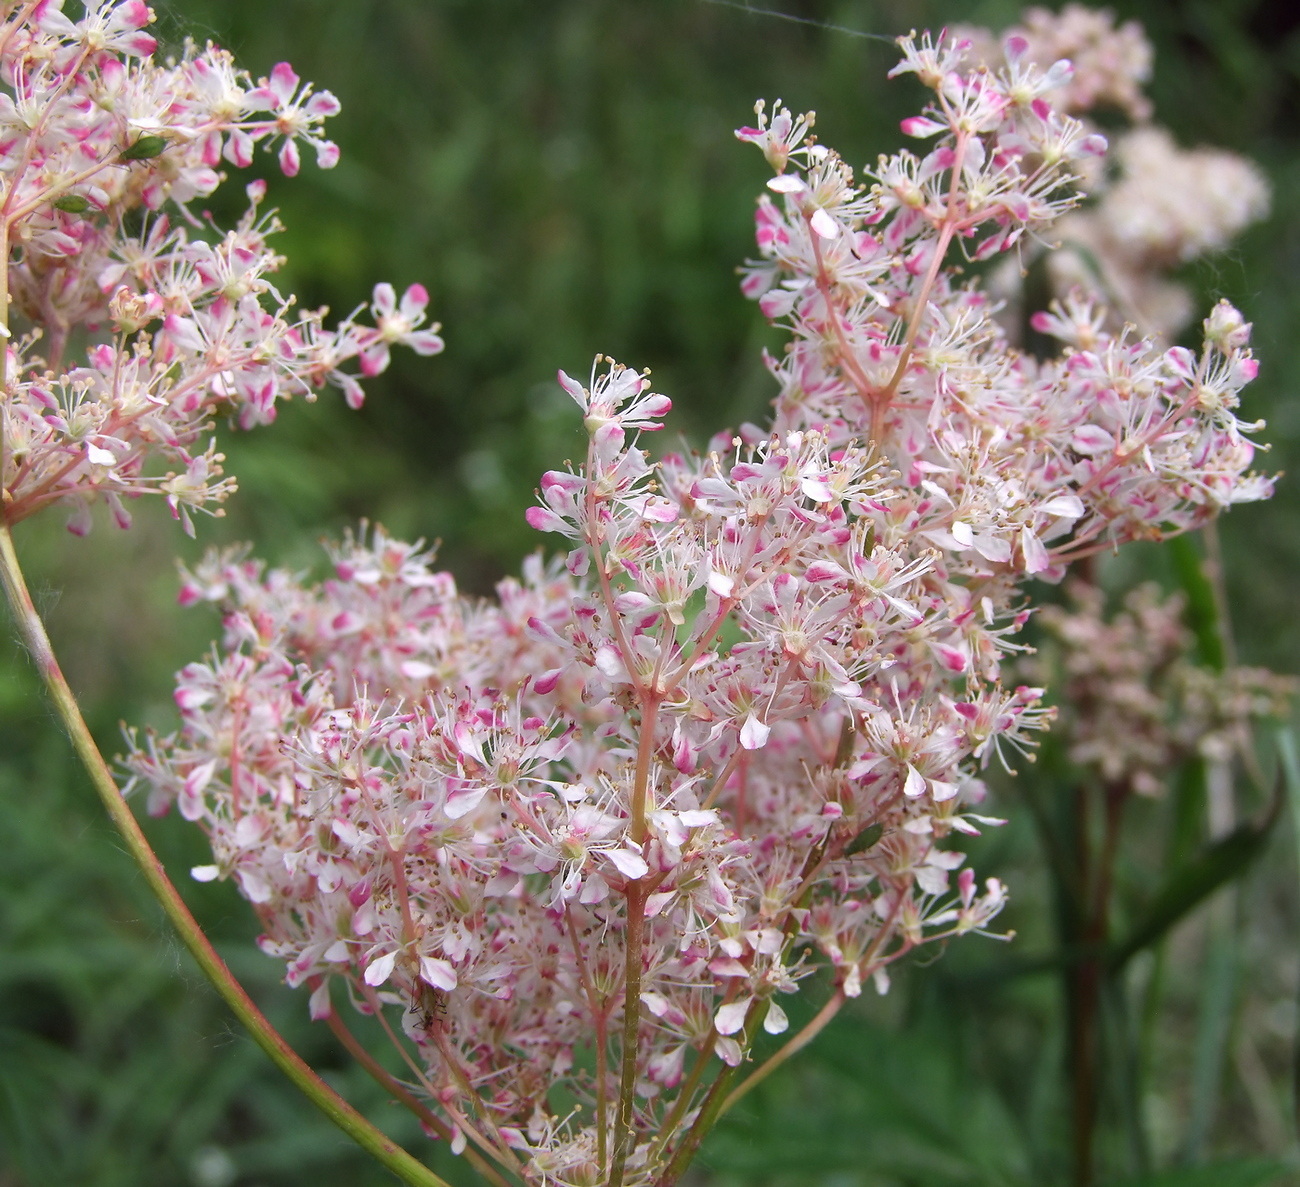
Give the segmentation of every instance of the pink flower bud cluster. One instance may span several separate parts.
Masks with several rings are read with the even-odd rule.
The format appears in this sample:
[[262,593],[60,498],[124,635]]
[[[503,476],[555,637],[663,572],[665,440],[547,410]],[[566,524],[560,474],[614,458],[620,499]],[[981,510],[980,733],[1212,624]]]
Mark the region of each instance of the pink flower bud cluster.
[[1251,162],[1229,150],[1208,148],[1182,149],[1164,128],[1145,126],[1124,132],[1116,142],[1117,175],[1092,187],[1096,202],[1064,219],[1058,233],[1065,250],[1054,253],[1047,263],[1055,290],[1063,293],[1076,286],[1099,293],[1116,306],[1116,312],[1145,330],[1174,337],[1194,319],[1193,295],[1187,286],[1169,277],[1170,272],[1200,256],[1224,249],[1244,228],[1268,215],[1271,191],[1263,173]]
[[1011,350],[984,293],[942,262],[954,240],[971,259],[1008,247],[1075,204],[1073,164],[1100,139],[1035,98],[1069,68],[1061,62],[1042,75],[1008,49],[1010,64],[1000,73],[953,74],[964,46],[907,40],[900,70],[914,72],[936,90],[929,114],[903,123],[906,131],[939,141],[923,159],[906,151],[879,161],[870,190],[855,185],[851,171],[834,152],[788,133],[808,127],[782,110],[737,135],[761,144],[771,160],[776,139],[786,166],[768,185],[783,201],[760,200],[756,232],[762,258],[748,266],[743,287],[791,337],[783,356],[769,365],[781,386],[773,424],[777,433],[815,428],[836,448],[853,441],[874,441],[898,469],[906,491],[895,530],[942,551],[941,571],[969,582],[1026,574],[1059,577],[1067,562],[1136,538],[1155,538],[1198,526],[1230,504],[1267,497],[1272,481],[1248,472],[1255,451],[1246,434],[1260,427],[1235,417],[1240,391],[1257,373],[1246,322],[1225,302],[1207,319],[1200,353],[1107,328],[1106,311],[1084,297],[1071,297],[1034,316],[1034,327],[1066,344],[1063,354],[1041,362]]
[[1081,302],[1057,306],[1040,323],[1068,346],[1043,364],[1010,350],[980,289],[957,276],[949,251],[984,259],[1047,227],[1074,204],[1074,168],[1101,140],[1042,97],[1070,73],[1066,62],[1041,73],[1012,48],[1005,71],[960,70],[961,45],[905,37],[900,72],[916,73],[935,99],[903,128],[932,148],[881,159],[867,189],[782,106],[737,135],[758,145],[777,172],[758,208],[759,259],[742,285],[789,334],[771,424],[719,435],[705,454],[652,460],[638,443],[671,409],[642,374],[599,359],[585,383],[560,373],[589,436],[583,464],[544,475],[530,524],[568,539],[568,554],[549,568],[536,559],[489,604],[464,598],[423,552],[377,531],[348,539],[334,554],[334,578],[317,586],[227,553],[186,575],[183,599],[218,603],[225,617],[222,647],[179,678],[180,733],[137,743],[128,761],[154,812],[176,805],[211,837],[214,859],[195,876],[234,879],[264,922],[263,948],[286,961],[290,982],[310,986],[312,1014],[330,1018],[340,997],[381,1018],[400,1009],[404,1050],[436,1132],[476,1147],[531,1183],[668,1182],[742,1065],[789,1024],[780,1000],[820,967],[842,1002],[921,944],[989,928],[1007,893],[995,878],[980,884],[953,840],[988,825],[980,769],[996,755],[1025,750],[1047,717],[1037,688],[1003,686],[1002,665],[1028,615],[1023,585],[1119,541],[1183,532],[1236,501],[1267,495],[1233,409],[1254,368],[1241,315],[1223,304],[1209,317],[1200,355],[1104,331],[1101,312]]
[[[247,166],[259,141],[275,148],[285,174],[298,172],[300,142],[314,148],[318,165],[332,167],[338,150],[320,134],[324,120],[339,110],[334,96],[302,84],[286,62],[255,84],[220,48],[188,46],[178,62],[153,61],[152,12],[141,0],[87,3],[78,22],[63,13],[61,0],[18,7],[0,27],[0,167],[4,198],[0,210],[7,275],[0,329],[5,338],[0,466],[4,517],[12,524],[55,502],[69,508],[74,532],[89,530],[91,503],[105,499],[122,527],[130,521],[124,500],[159,492],[190,531],[189,513],[219,503],[233,487],[209,438],[214,414],[229,413],[245,428],[273,420],[278,400],[333,384],[356,406],[363,398],[358,378],[342,368],[355,359],[363,377],[382,371],[395,342],[429,355],[442,349],[434,327],[422,330],[427,293],[414,285],[399,304],[389,285],[376,287],[370,327],[350,316],[333,330],[322,326],[322,313],[296,313],[271,279],[284,262],[267,244],[280,223],[259,210],[266,184],[249,185],[250,210],[229,232],[191,214],[186,205],[211,194],[222,181],[221,164]],[[162,209],[170,203],[185,217],[179,222]]]
[[[1068,3],[1059,13],[1035,8],[998,38],[986,30],[961,28],[960,33],[972,42],[967,59],[996,69],[1019,57],[1044,69],[1065,58],[1074,69],[1059,75],[1045,97],[1063,112],[1084,117],[1097,108],[1119,109],[1139,125],[1117,133],[1110,168],[1095,164],[1082,170],[1083,185],[1092,201],[1059,222],[1045,264],[1054,292],[1063,297],[1078,287],[1111,307],[1115,325],[1131,322],[1145,332],[1176,336],[1194,320],[1194,301],[1189,288],[1168,273],[1203,254],[1223,249],[1242,229],[1268,214],[1270,188],[1260,169],[1227,149],[1180,149],[1167,130],[1147,123],[1152,106],[1141,90],[1150,77],[1152,51],[1140,25],[1130,21],[1116,28],[1113,14]],[[1021,302],[1025,260],[1011,258],[999,268],[991,289],[1013,309]]]
[[1140,586],[1125,597],[1122,605],[1108,614],[1101,589],[1078,582],[1071,587],[1071,607],[1046,606],[1040,618],[1055,645],[1026,665],[1038,676],[1058,678],[1063,708],[1061,726],[1071,763],[1095,769],[1106,786],[1147,795],[1161,794],[1171,773],[1192,756],[1223,764],[1249,748],[1253,720],[1285,718],[1297,681],[1259,668],[1232,666],[1220,672],[1193,662],[1194,637],[1184,624],[1185,606],[1182,596],[1164,597],[1152,583]]
[[[1013,39],[1030,60],[1041,64],[1067,60],[1073,66],[1068,77],[1060,80],[1050,97],[1054,106],[1073,115],[1101,107],[1120,109],[1136,122],[1150,117],[1153,107],[1142,89],[1152,76],[1153,50],[1139,22],[1129,20],[1116,27],[1114,13],[1107,9],[1096,10],[1077,3],[1068,3],[1057,12],[1036,6],[1025,11],[1020,24],[1005,31],[1003,41]],[[991,64],[1001,61],[1003,54],[999,40],[987,30],[958,27],[958,36],[970,38],[978,60]]]

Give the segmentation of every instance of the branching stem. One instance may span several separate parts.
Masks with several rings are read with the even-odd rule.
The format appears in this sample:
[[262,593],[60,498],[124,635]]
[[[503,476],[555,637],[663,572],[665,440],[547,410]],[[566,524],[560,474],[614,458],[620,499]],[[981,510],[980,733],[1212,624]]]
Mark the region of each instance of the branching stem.
[[[0,575],[11,612],[61,721],[105,809],[150,888],[207,979],[265,1053],[311,1102],[373,1157],[411,1187],[449,1187],[443,1179],[422,1164],[349,1105],[308,1066],[264,1016],[221,959],[187,907],[143,833],[94,740],[56,658],[43,623],[33,603],[6,523],[0,523]],[[7,271],[0,259],[0,273]]]

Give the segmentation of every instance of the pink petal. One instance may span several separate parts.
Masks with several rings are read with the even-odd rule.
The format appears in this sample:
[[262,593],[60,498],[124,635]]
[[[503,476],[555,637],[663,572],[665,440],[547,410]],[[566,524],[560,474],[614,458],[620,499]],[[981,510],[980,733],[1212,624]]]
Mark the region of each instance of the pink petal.
[[287,139],[281,149],[278,158],[281,169],[285,176],[293,177],[297,175],[300,169],[300,158],[296,142],[292,139]]
[[380,282],[374,286],[372,307],[376,317],[391,317],[396,310],[397,306],[395,290],[389,282]]
[[920,116],[903,119],[899,125],[904,134],[916,138],[927,138],[948,130],[947,125]]
[[400,309],[402,316],[412,321],[416,321],[428,305],[429,297],[427,290],[422,284],[414,283],[406,289],[401,300]]
[[445,349],[445,342],[439,335],[431,331],[420,331],[407,335],[403,340],[404,344],[422,356],[436,355]]
[[300,80],[288,62],[280,62],[273,68],[270,78],[270,88],[282,105],[287,104],[296,92]]
[[314,119],[322,119],[331,117],[338,114],[341,109],[341,105],[336,97],[330,91],[321,91],[311,96],[304,108],[305,113]]

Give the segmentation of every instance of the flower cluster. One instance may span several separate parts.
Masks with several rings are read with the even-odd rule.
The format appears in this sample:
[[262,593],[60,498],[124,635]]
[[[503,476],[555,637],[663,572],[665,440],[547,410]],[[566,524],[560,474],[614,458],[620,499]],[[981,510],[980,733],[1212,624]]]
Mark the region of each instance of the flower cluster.
[[1000,39],[985,29],[959,27],[958,36],[969,40],[976,60],[989,64],[1000,63],[1004,58],[1003,43],[1013,38],[1032,62],[1050,64],[1064,59],[1072,65],[1067,77],[1058,79],[1050,97],[1057,108],[1075,114],[1101,107],[1120,110],[1134,121],[1145,121],[1152,115],[1152,105],[1142,90],[1152,73],[1153,51],[1140,24],[1128,20],[1116,28],[1113,11],[1090,9],[1078,3],[1068,3],[1057,12],[1037,7],[1024,11],[1021,23],[1006,30]]
[[434,327],[422,330],[427,293],[412,285],[399,307],[390,285],[375,288],[372,326],[350,317],[328,330],[320,313],[297,313],[272,282],[283,261],[267,243],[280,224],[261,208],[266,184],[248,185],[249,210],[229,232],[189,213],[188,204],[213,192],[222,181],[221,164],[248,165],[258,142],[275,149],[285,174],[298,172],[300,143],[311,146],[322,168],[337,162],[336,146],[321,137],[322,122],[339,110],[334,96],[302,84],[286,62],[256,84],[217,46],[188,46],[179,61],[158,64],[147,28],[154,15],[141,0],[88,2],[79,22],[62,13],[62,0],[23,5],[0,28],[0,173],[0,240],[8,267],[0,323],[5,338],[0,463],[5,521],[14,523],[53,503],[68,507],[72,531],[89,530],[91,504],[104,499],[122,527],[130,522],[124,499],[160,492],[188,529],[190,512],[219,503],[233,487],[209,438],[214,415],[228,412],[245,428],[273,420],[277,400],[333,384],[356,406],[363,398],[358,378],[342,368],[354,359],[363,377],[382,371],[394,342],[430,355],[443,347]]
[[[1074,69],[1058,78],[1047,96],[1058,109],[1084,118],[1097,107],[1121,111],[1138,125],[1119,133],[1107,169],[1099,160],[1083,170],[1083,183],[1093,201],[1063,218],[1053,231],[1055,250],[1036,259],[1044,266],[1054,292],[1063,297],[1078,287],[1111,306],[1116,322],[1130,321],[1145,331],[1174,337],[1194,321],[1194,303],[1188,287],[1168,274],[1190,260],[1225,247],[1244,227],[1266,216],[1270,198],[1267,180],[1253,163],[1226,149],[1180,149],[1167,130],[1148,123],[1152,107],[1142,90],[1151,73],[1152,50],[1140,26],[1130,21],[1116,28],[1112,13],[1068,4],[1058,13],[1033,8],[999,40],[986,30],[964,29],[973,59],[993,67],[1007,64],[1007,47],[1043,68],[1066,57]],[[1007,261],[999,270],[991,288],[1014,309],[1019,305],[1023,261]]]
[[[1131,539],[1174,535],[1268,491],[1234,408],[1255,367],[1243,318],[1225,304],[1209,315],[1200,354],[1107,330],[1104,312],[1080,298],[1044,310],[1036,325],[1066,347],[1041,363],[1010,348],[988,299],[949,258],[988,259],[1045,230],[1075,206],[1078,168],[1104,147],[1101,137],[1046,99],[1072,75],[1068,61],[1037,69],[1022,38],[1006,41],[1002,70],[968,64],[964,41],[904,37],[898,74],[913,73],[934,97],[903,129],[930,147],[882,158],[863,187],[837,154],[808,138],[813,119],[778,106],[738,133],[774,166],[742,288],[787,335],[771,423],[719,434],[704,454],[652,459],[639,443],[671,410],[643,374],[600,359],[585,382],[560,374],[589,435],[583,463],[544,475],[530,524],[567,540],[567,555],[502,583],[495,603],[464,598],[421,548],[365,531],[334,551],[334,577],[318,586],[227,553],[186,574],[182,599],[222,607],[223,644],[179,678],[180,732],[137,740],[127,763],[156,813],[175,805],[211,837],[214,861],[195,876],[234,879],[264,922],[263,948],[286,962],[290,982],[311,987],[311,1012],[341,1028],[340,997],[388,1024],[396,1006],[426,1125],[534,1183],[671,1183],[734,1092],[741,1067],[790,1024],[780,1000],[818,967],[830,980],[831,1003],[789,1043],[796,1048],[869,981],[885,991],[890,965],[922,944],[989,928],[1007,893],[995,878],[980,883],[953,841],[998,822],[981,813],[983,766],[1027,749],[1048,716],[1037,689],[1003,683],[1003,666],[1029,613],[1022,590],[1030,577],[1058,579],[1072,561]],[[412,312],[384,300],[380,323]]]
[[1065,249],[1052,255],[1047,268],[1059,293],[1077,286],[1106,295],[1128,319],[1149,330],[1175,336],[1193,321],[1193,298],[1186,285],[1168,278],[1171,271],[1202,255],[1223,249],[1243,228],[1267,215],[1270,200],[1268,184],[1256,166],[1228,149],[1180,149],[1166,129],[1145,126],[1122,133],[1115,146],[1118,175],[1094,186],[1098,201],[1064,220],[1058,231]]
[[1115,613],[1107,614],[1103,592],[1095,586],[1075,582],[1070,588],[1071,607],[1044,607],[1040,620],[1055,646],[1032,663],[1034,672],[1045,676],[1052,666],[1059,668],[1059,690],[1064,708],[1061,727],[1071,763],[1095,770],[1105,784],[1148,796],[1163,793],[1169,773],[1193,755],[1220,764],[1248,750],[1252,720],[1284,718],[1297,682],[1264,669],[1232,666],[1219,673],[1192,660],[1194,638],[1184,625],[1185,605],[1181,596],[1164,597],[1155,585],[1143,584],[1127,595]]

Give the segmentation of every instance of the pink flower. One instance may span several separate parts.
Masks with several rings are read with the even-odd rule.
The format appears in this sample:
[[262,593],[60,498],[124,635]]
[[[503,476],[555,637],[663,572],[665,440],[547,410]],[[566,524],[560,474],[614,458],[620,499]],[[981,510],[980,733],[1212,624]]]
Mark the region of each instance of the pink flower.
[[311,83],[299,87],[300,79],[286,61],[274,66],[269,79],[264,79],[244,97],[249,109],[271,111],[275,120],[256,124],[249,131],[255,141],[269,136],[280,141],[279,163],[286,177],[296,175],[300,166],[297,142],[301,140],[315,147],[318,168],[331,168],[338,163],[339,151],[335,144],[319,136],[317,130],[324,120],[338,113],[340,106],[336,98],[328,91],[314,93]]
[[440,327],[436,322],[424,331],[417,328],[423,324],[429,297],[426,289],[421,284],[413,284],[407,288],[398,307],[393,286],[385,282],[375,286],[371,309],[376,321],[377,341],[361,354],[362,370],[369,377],[384,371],[390,362],[389,347],[394,344],[406,345],[418,354],[427,356],[436,354],[444,350],[444,342],[436,332]]

